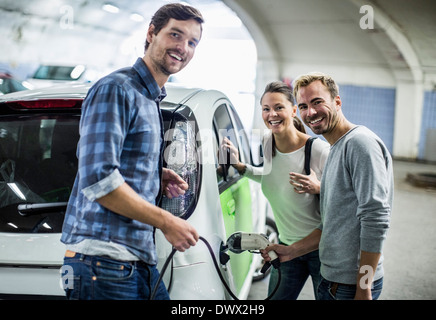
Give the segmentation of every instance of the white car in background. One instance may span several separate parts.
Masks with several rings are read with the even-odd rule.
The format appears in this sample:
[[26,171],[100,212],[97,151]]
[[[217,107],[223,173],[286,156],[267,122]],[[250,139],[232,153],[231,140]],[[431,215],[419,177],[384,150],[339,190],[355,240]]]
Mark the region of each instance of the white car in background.
[[[64,298],[60,271],[65,250],[59,239],[66,206],[77,170],[76,146],[79,136],[78,131],[81,105],[90,84],[69,85],[28,91],[6,95],[0,98],[0,298]],[[167,86],[168,95],[161,105],[165,129],[165,165],[179,173],[189,184],[189,189],[184,196],[171,200],[163,197],[160,205],[174,214],[188,220],[203,238],[208,241],[219,264],[219,271],[234,294],[240,299],[247,298],[253,278],[257,278],[261,265],[261,256],[244,251],[240,254],[229,253],[230,261],[226,262],[220,249],[230,235],[237,231],[268,233],[276,240],[276,230],[272,221],[267,216],[270,208],[260,189],[260,185],[243,177],[231,166],[219,164],[218,146],[225,135],[239,148],[241,160],[255,165],[247,136],[236,112],[228,98],[220,92],[212,90],[189,89]],[[176,252],[163,277],[172,299],[229,299],[230,296],[219,277],[208,248],[200,240],[197,245],[182,253]],[[156,240],[160,269],[164,265],[173,249],[158,230]]]
[[32,77],[28,78],[27,82],[31,84],[34,88],[50,87],[55,85],[69,83],[73,84],[76,83],[83,83],[95,81],[107,73],[81,64],[77,64],[75,65],[40,65],[36,70]]

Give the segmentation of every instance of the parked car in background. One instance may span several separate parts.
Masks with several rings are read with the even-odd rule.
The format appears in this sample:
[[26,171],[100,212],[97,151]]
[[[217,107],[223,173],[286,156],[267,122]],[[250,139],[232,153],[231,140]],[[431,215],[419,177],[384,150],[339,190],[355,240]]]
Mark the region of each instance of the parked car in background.
[[26,81],[21,81],[13,77],[10,73],[0,72],[0,95],[2,95],[14,92],[32,89],[33,87],[31,84]]
[[40,65],[37,69],[32,77],[28,79],[28,82],[32,84],[35,88],[48,87],[59,84],[63,84],[67,82],[91,82],[98,79],[102,74],[93,69],[91,69],[84,65],[79,64],[75,65]]
[[[60,285],[60,271],[65,250],[59,239],[66,207],[77,169],[76,147],[79,137],[78,131],[81,105],[90,84],[78,84],[12,94],[0,97],[0,298],[20,297],[63,297],[64,293]],[[182,218],[187,219],[210,244],[214,255],[220,262],[220,270],[235,295],[242,299],[247,297],[252,281],[260,267],[261,256],[247,252],[236,254],[230,253],[230,262],[220,261],[220,247],[234,231],[265,233],[269,206],[260,189],[260,185],[241,176],[234,168],[221,163],[217,148],[225,135],[238,147],[242,162],[257,164],[252,155],[248,137],[232,104],[226,96],[219,91],[182,88],[167,86],[168,95],[161,105],[165,132],[165,166],[176,171],[189,183],[189,189],[184,196],[173,199],[163,198],[160,204],[163,208]],[[204,243],[200,243],[183,253],[177,252],[163,278],[173,299],[226,299],[230,297],[221,281],[215,268],[209,251]],[[159,231],[155,233],[160,269],[164,264],[173,248]]]

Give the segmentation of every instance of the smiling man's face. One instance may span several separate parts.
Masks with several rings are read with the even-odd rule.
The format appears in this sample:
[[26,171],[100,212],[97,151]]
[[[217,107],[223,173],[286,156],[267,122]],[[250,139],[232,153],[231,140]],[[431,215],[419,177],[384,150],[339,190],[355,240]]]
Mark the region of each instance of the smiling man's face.
[[154,26],[151,25],[147,34],[147,39],[150,44],[146,52],[146,63],[157,78],[161,76],[167,77],[182,70],[190,61],[194,55],[196,47],[200,40],[202,32],[201,24],[195,20],[178,20],[170,18],[166,26],[161,29],[158,34],[154,34]]
[[304,123],[316,134],[329,134],[335,127],[339,121],[338,112],[341,107],[341,101],[339,96],[333,98],[325,85],[321,81],[317,80],[304,87],[300,87],[296,98],[298,107],[300,111],[300,115]]

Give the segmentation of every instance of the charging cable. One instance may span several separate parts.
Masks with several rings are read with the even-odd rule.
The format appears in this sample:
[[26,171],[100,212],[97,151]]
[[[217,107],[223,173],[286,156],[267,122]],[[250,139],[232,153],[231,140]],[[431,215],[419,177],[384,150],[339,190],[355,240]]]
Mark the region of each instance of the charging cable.
[[[207,247],[211,256],[216,270],[219,276],[221,281],[229,294],[234,300],[239,300],[237,296],[232,292],[224,278],[220,270],[219,266],[212,248],[207,240],[201,236],[198,239],[202,240]],[[160,273],[159,279],[158,279],[150,296],[149,300],[154,300],[155,294],[156,296],[157,289],[159,285],[168,266],[177,250],[173,249],[164,264]],[[280,267],[277,267],[278,273],[278,280],[276,285],[274,289],[271,293],[265,300],[270,300],[275,293],[278,289],[281,279],[281,272]]]

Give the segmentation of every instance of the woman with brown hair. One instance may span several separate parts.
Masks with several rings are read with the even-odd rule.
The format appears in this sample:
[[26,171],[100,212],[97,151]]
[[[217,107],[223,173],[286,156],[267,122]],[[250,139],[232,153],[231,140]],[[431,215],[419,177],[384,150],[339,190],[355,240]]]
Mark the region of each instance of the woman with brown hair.
[[[319,201],[317,195],[320,191],[320,181],[325,162],[328,156],[330,145],[319,138],[313,141],[310,165],[310,174],[308,175],[304,172],[306,142],[311,138],[305,131],[301,122],[297,117],[297,107],[294,102],[291,88],[282,82],[276,81],[267,85],[260,101],[263,120],[270,132],[265,138],[263,143],[270,142],[272,147],[264,149],[264,168],[258,168],[239,162],[239,152],[228,139],[224,139],[222,146],[230,149],[231,163],[240,173],[262,184],[262,190],[272,208],[279,233],[279,239],[282,244],[289,245],[302,239],[312,232],[320,223]],[[282,279],[278,290],[272,299],[296,299],[310,274],[314,286],[315,298],[320,274],[319,270],[320,266],[318,251],[316,250],[296,259],[281,264]],[[271,272],[269,291],[275,288],[278,275],[275,269]]]

